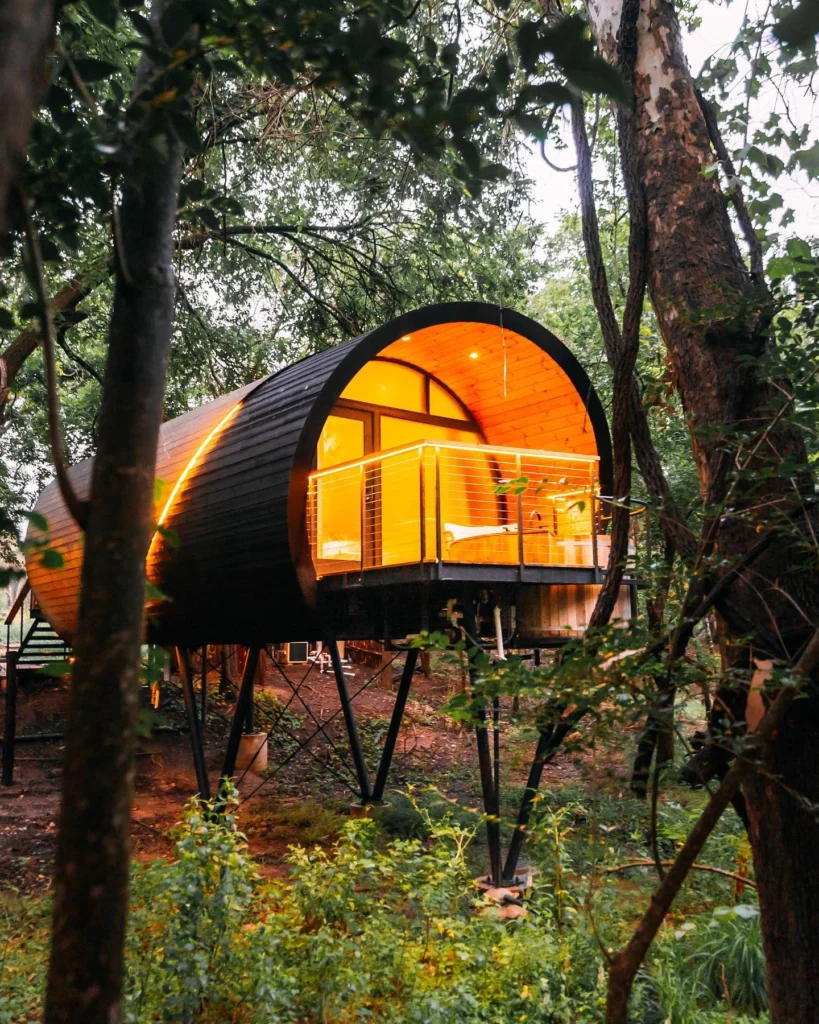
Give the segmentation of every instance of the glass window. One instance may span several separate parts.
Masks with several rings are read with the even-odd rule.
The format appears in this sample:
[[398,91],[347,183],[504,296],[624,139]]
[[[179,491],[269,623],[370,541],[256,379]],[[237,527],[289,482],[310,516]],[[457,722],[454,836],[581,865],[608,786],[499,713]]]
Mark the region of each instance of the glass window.
[[416,369],[391,362],[375,360],[366,364],[346,387],[341,398],[416,412],[425,412],[424,375]]
[[317,469],[324,469],[345,462],[361,458],[364,454],[364,422],[359,419],[330,415],[327,419],[321,434],[317,450]]
[[459,401],[445,389],[434,381],[430,383],[430,407],[429,411],[431,415],[462,420],[466,419],[467,415]]
[[475,444],[482,444],[480,435],[470,430],[461,430],[429,423],[413,421],[381,415],[381,451],[425,440],[454,441]]

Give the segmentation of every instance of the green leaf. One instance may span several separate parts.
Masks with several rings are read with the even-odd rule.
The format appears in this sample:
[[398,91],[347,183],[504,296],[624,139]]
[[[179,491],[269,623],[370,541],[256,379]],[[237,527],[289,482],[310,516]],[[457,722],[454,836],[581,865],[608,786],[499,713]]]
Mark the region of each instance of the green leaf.
[[819,140],[810,148],[798,151],[793,154],[790,163],[800,166],[806,173],[811,181],[819,177]]
[[61,553],[56,548],[46,548],[42,553],[40,561],[43,567],[50,570],[57,570],[63,568],[64,564],[64,559]]
[[73,62],[81,79],[86,83],[99,81],[112,76],[118,72],[117,66],[106,61],[94,58],[79,58]]
[[113,30],[116,26],[118,14],[118,6],[115,0],[87,0],[87,4],[95,18]]
[[176,46],[189,31],[192,24],[192,19],[189,4],[178,0],[166,7],[161,17],[160,24],[163,37],[170,47]]
[[174,132],[182,144],[192,153],[201,153],[203,146],[202,139],[193,120],[189,116],[173,111],[168,111],[168,116]]
[[63,678],[71,674],[71,663],[67,660],[61,660],[48,663],[42,666],[38,670],[39,674],[55,678]]
[[47,533],[49,529],[48,519],[43,514],[33,510],[21,510],[19,514],[28,520],[31,525],[37,530],[42,533]]
[[166,542],[171,548],[176,549],[180,548],[180,542],[178,534],[175,530],[161,525],[157,525],[156,531]]
[[16,326],[16,322],[12,313],[7,308],[0,307],[0,328],[5,329],[14,329]]
[[145,595],[147,600],[154,601],[170,601],[173,600],[155,585],[150,580],[146,579],[145,586]]
[[793,260],[788,257],[774,257],[768,262],[767,269],[768,276],[773,280],[780,280],[792,275],[794,266]]
[[810,43],[819,31],[819,4],[814,0],[801,0],[797,7],[783,16],[774,26],[773,32],[780,43],[800,47]]
[[525,132],[532,135],[536,138],[541,139],[545,137],[544,123],[541,117],[526,112],[522,112],[515,115],[515,120],[518,126]]
[[791,257],[798,258],[800,257],[808,259],[811,257],[811,249],[809,244],[800,238],[796,237],[788,240],[786,248],[788,253]]
[[138,710],[135,726],[136,735],[141,738],[146,738],[150,736],[154,727],[168,725],[170,720],[165,716],[151,708],[142,708]]

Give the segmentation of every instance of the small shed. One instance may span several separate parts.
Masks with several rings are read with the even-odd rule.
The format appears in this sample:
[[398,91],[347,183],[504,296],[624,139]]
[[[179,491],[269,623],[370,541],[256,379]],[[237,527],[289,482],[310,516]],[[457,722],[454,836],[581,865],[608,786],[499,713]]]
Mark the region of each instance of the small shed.
[[[250,645],[324,635],[360,639],[398,638],[444,623],[448,602],[485,589],[505,610],[505,628],[513,646],[551,643],[583,630],[599,586],[609,550],[603,496],[611,493],[612,456],[606,416],[586,374],[563,341],[522,314],[484,302],[429,305],[307,358],[162,425],[158,450],[156,520],[165,529],[154,536],[148,556],[147,575],[169,600],[155,602],[148,618],[148,640],[187,647],[223,643]],[[51,570],[32,553],[26,568],[43,616],[69,642],[77,624],[82,538],[52,481],[35,507],[48,520],[50,544],[62,552],[64,567]],[[85,460],[69,471],[80,497],[87,497],[93,460]],[[630,614],[626,587],[617,614]]]

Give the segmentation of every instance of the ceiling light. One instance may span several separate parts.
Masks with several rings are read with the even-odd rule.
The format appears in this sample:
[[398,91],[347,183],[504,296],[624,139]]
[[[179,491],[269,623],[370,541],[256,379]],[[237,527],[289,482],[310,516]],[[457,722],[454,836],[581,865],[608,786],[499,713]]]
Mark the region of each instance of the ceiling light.
[[469,358],[471,359],[475,359],[479,358],[479,353],[475,351],[471,352],[470,351]]
[[409,342],[411,339],[411,335],[407,334],[407,335],[402,336],[400,340],[403,342]]

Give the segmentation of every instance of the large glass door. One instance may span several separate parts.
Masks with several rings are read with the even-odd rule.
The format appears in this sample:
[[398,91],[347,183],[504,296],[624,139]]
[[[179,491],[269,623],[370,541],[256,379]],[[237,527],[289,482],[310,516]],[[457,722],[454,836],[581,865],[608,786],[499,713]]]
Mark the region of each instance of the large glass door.
[[[362,482],[359,474],[339,472],[316,478],[314,491],[315,555],[318,572],[340,571],[346,567],[353,569],[362,565]],[[316,470],[325,470],[337,465],[362,459],[372,447],[372,418],[370,414],[338,410],[327,418],[316,452]]]

